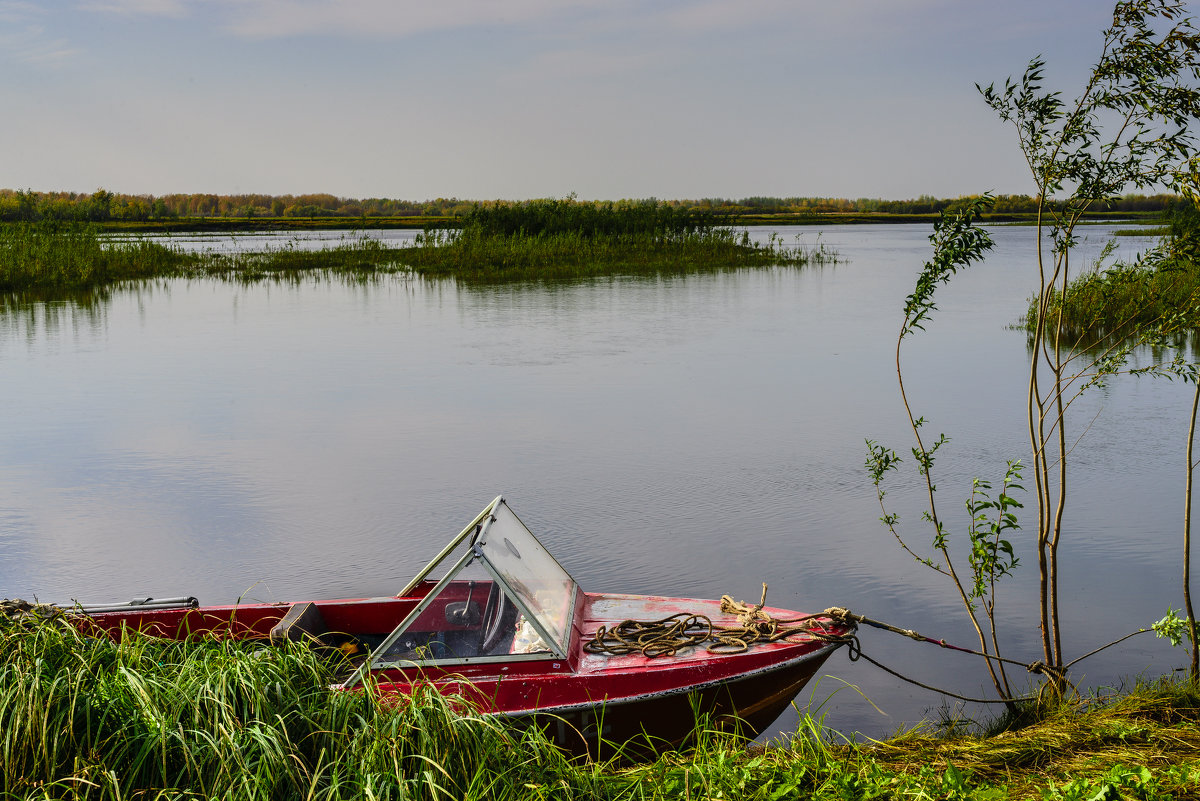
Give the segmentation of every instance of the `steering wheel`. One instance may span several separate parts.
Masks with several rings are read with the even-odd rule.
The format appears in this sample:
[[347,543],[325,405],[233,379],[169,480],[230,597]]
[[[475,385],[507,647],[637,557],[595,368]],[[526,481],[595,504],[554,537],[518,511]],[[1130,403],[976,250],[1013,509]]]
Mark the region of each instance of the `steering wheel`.
[[480,655],[488,655],[501,641],[505,632],[504,620],[512,606],[511,602],[503,592],[497,582],[493,582],[488,597],[482,619],[481,628]]

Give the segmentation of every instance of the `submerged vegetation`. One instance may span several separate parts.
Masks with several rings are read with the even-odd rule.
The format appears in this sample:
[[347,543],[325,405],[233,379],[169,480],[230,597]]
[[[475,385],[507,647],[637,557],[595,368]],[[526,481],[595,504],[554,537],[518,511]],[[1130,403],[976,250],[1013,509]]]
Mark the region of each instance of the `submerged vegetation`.
[[413,245],[395,247],[365,236],[350,237],[324,250],[308,250],[291,245],[258,253],[192,253],[135,237],[107,238],[95,224],[53,222],[0,224],[0,292],[67,292],[105,286],[121,280],[205,275],[242,280],[313,270],[364,275],[408,270],[429,276],[452,276],[464,281],[539,280],[621,274],[676,274],[737,268],[834,262],[837,256],[820,246],[786,245],[774,237],[763,245],[723,224],[723,218],[710,213],[685,211],[652,201],[629,204],[589,204],[567,199],[475,208],[461,230],[431,229],[418,236]]
[[120,643],[84,636],[62,618],[0,619],[0,796],[17,799],[220,798],[237,799],[613,799],[950,798],[1011,799],[1158,798],[1195,794],[1200,788],[1200,693],[1193,684],[1159,683],[1104,700],[1057,704],[1028,712],[1026,726],[985,735],[955,729],[909,731],[884,742],[846,742],[808,713],[789,742],[759,747],[698,724],[696,747],[687,753],[668,752],[651,761],[580,762],[566,759],[537,728],[515,729],[497,719],[479,716],[427,689],[398,704],[372,693],[330,691],[337,663],[298,643],[279,648],[207,636],[183,643],[128,633]]

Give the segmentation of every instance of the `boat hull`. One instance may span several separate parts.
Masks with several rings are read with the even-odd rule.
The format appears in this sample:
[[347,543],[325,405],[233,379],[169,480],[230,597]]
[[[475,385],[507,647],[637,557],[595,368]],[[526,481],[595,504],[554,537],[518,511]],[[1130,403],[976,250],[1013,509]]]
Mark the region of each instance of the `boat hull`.
[[[683,611],[708,616],[715,625],[734,626],[737,619],[721,611],[719,602],[710,600],[586,593],[582,600],[570,659],[515,663],[486,663],[385,670],[376,674],[378,690],[399,697],[407,696],[417,684],[433,684],[445,695],[461,695],[473,709],[543,728],[556,743],[574,755],[607,756],[619,747],[643,753],[684,747],[697,731],[697,723],[754,737],[771,725],[853,629],[823,616],[813,628],[773,642],[759,642],[737,653],[715,653],[703,646],[690,646],[670,655],[648,656],[641,653],[593,653],[583,646],[603,627],[608,630],[623,620],[658,620]],[[768,609],[776,619],[796,618],[798,613]]]
[[613,701],[548,708],[532,712],[507,713],[503,716],[524,725],[538,725],[559,746],[573,755],[592,758],[606,758],[618,753],[629,756],[641,756],[691,745],[698,731],[709,730],[733,731],[749,738],[759,735],[775,722],[822,666],[836,646],[829,646],[790,661],[744,674],[728,680],[655,692]]

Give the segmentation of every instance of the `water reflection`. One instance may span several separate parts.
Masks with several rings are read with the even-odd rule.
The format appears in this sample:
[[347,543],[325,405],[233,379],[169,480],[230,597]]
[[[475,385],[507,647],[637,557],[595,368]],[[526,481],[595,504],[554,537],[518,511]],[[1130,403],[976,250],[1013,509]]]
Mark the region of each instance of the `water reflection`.
[[81,325],[97,333],[104,327],[108,307],[111,302],[112,288],[95,290],[70,294],[66,297],[58,296],[51,300],[46,299],[36,293],[0,294],[0,334],[4,339],[25,338],[31,345],[38,340],[47,336],[56,336],[62,330],[72,330]]

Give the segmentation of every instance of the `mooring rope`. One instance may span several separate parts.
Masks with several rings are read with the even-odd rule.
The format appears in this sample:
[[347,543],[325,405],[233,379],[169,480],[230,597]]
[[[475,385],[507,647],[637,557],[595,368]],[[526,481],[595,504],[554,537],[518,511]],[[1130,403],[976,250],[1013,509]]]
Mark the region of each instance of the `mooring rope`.
[[55,618],[64,614],[62,608],[52,604],[32,603],[19,599],[0,599],[0,617],[15,621],[34,618],[43,620]]
[[[723,614],[737,616],[737,625],[725,626],[714,624],[707,615],[682,612],[658,620],[642,621],[628,619],[612,627],[601,626],[592,639],[583,646],[588,653],[611,655],[641,654],[648,658],[672,656],[685,648],[705,645],[709,652],[717,654],[740,653],[757,644],[777,642],[798,634],[847,647],[850,661],[863,659],[899,679],[932,692],[966,702],[983,704],[1010,703],[1039,699],[1048,687],[1071,686],[1065,676],[1067,666],[1053,667],[1039,660],[1028,663],[956,645],[861,615],[840,607],[831,607],[822,612],[789,619],[773,618],[764,611],[767,586],[764,582],[762,597],[757,605],[736,601],[729,595],[722,596],[720,609]],[[1035,696],[1004,699],[975,698],[935,687],[904,675],[865,654],[854,631],[858,623],[901,635],[913,640],[1021,667],[1030,673],[1045,675],[1049,680]],[[837,634],[827,630],[821,621],[830,621],[852,627],[851,633]]]
[[916,641],[937,645],[942,648],[953,650],[1021,667],[1034,674],[1043,674],[1056,681],[1065,681],[1065,667],[1060,668],[1049,665],[1039,660],[1028,663],[951,644],[945,641],[928,637],[910,629],[904,629],[851,612],[846,608],[832,607],[825,610],[823,614],[835,619],[860,623],[907,637]]
[[757,605],[736,601],[729,595],[722,596],[720,609],[722,613],[737,616],[737,625],[717,625],[706,615],[682,612],[653,621],[625,620],[612,627],[601,626],[592,639],[584,645],[584,650],[592,654],[619,655],[639,653],[649,658],[674,655],[684,648],[706,645],[706,650],[715,654],[731,654],[743,652],[757,644],[778,642],[802,633],[814,639],[840,644],[852,642],[854,636],[837,634],[825,630],[820,621],[833,617],[826,614],[812,614],[790,619],[773,618],[764,611],[767,586],[764,582],[762,597]]

